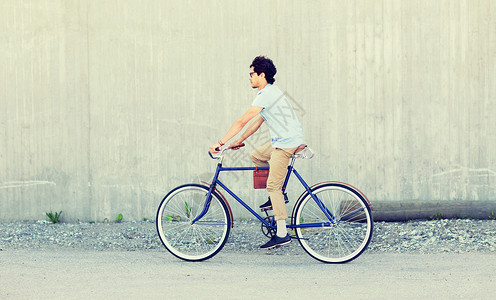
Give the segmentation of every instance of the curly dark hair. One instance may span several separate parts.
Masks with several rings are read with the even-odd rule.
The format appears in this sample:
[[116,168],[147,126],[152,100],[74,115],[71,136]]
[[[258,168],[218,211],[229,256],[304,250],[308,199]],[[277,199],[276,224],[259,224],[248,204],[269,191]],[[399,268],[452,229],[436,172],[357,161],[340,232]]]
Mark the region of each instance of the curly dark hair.
[[275,81],[274,77],[277,71],[277,70],[272,60],[263,56],[257,56],[253,61],[249,68],[254,67],[254,72],[258,74],[264,73],[267,81],[270,84],[274,83]]

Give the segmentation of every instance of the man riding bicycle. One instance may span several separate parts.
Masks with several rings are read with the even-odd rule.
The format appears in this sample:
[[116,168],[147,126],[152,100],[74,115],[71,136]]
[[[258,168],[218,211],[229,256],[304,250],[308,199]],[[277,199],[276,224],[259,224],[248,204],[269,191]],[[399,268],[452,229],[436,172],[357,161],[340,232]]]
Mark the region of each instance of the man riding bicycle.
[[291,105],[281,90],[273,84],[275,80],[276,68],[271,60],[262,56],[257,56],[250,66],[250,80],[252,87],[259,90],[255,99],[246,113],[234,122],[224,137],[215,144],[209,147],[211,153],[218,153],[217,149],[225,144],[234,137],[251,121],[245,132],[235,141],[230,144],[230,148],[237,148],[249,137],[259,129],[263,122],[267,123],[271,137],[271,141],[259,147],[251,153],[250,157],[256,166],[261,167],[270,165],[270,169],[267,184],[267,190],[270,199],[259,207],[263,209],[273,207],[278,232],[266,243],[260,247],[264,249],[269,249],[291,243],[291,238],[287,232],[286,221],[288,217],[285,204],[285,200],[282,189],[290,157],[303,142],[302,127]]

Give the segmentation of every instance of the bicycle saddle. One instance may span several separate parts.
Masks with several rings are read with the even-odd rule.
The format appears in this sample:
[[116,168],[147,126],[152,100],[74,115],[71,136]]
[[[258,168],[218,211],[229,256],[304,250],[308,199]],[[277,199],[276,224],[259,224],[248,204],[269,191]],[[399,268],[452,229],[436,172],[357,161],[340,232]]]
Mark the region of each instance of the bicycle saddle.
[[294,152],[295,154],[302,151],[303,150],[308,146],[305,144],[301,144],[301,145],[297,147],[296,151]]

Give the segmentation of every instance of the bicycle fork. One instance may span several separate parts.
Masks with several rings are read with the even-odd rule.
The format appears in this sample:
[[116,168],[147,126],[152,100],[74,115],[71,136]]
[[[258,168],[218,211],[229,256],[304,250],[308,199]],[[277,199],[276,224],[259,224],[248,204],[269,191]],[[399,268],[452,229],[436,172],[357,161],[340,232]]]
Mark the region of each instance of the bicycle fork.
[[212,198],[212,194],[215,189],[217,181],[218,176],[220,172],[221,163],[219,163],[217,167],[216,172],[213,178],[208,192],[206,198],[204,206],[202,212],[195,218],[191,221],[191,225],[195,224],[195,223],[203,217],[208,212]]

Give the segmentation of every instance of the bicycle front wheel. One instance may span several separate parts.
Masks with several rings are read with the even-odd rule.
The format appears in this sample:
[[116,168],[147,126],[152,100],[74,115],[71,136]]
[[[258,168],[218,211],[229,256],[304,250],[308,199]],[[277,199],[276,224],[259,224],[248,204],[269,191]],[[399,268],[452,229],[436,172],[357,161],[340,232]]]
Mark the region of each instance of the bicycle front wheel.
[[231,222],[230,215],[225,204],[217,194],[213,193],[210,205],[207,213],[193,225],[192,222],[202,211],[206,200],[209,188],[205,186],[193,184],[188,184],[176,188],[169,192],[162,201],[157,211],[156,224],[158,235],[165,248],[175,256],[186,261],[201,261],[212,257],[220,251],[227,241],[230,230]]
[[335,183],[327,183],[316,187],[311,191],[321,201],[325,209],[334,219],[334,223],[329,220],[312,196],[307,193],[300,202],[293,217],[295,225],[301,225],[303,228],[296,228],[296,234],[301,245],[308,254],[318,260],[327,263],[346,263],[358,257],[367,247],[372,237],[373,222],[369,206],[359,192],[346,185]]

